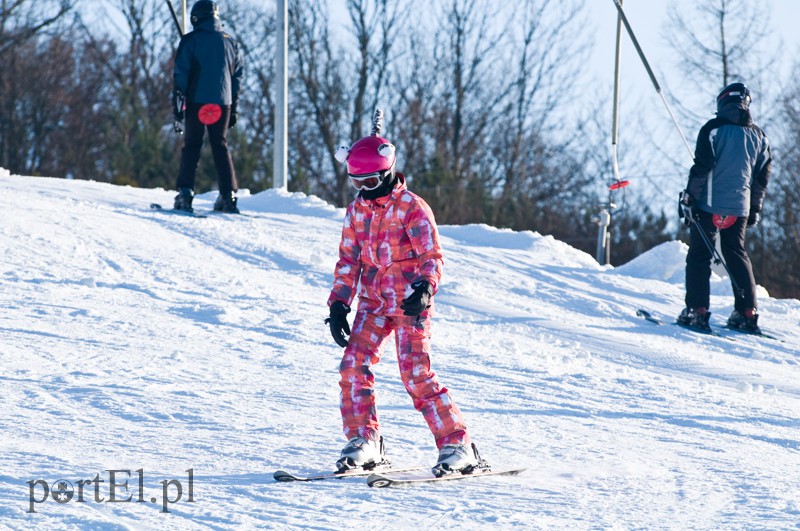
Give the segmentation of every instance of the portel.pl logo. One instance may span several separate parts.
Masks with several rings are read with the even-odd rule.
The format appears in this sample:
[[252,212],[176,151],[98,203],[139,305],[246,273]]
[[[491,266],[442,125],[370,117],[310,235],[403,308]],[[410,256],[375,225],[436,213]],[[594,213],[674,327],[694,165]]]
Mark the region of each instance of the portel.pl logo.
[[145,475],[143,469],[136,469],[133,477],[130,469],[111,469],[97,474],[91,479],[80,479],[73,481],[59,479],[51,482],[41,479],[26,481],[29,487],[28,506],[27,513],[36,513],[37,506],[46,502],[49,498],[59,504],[65,504],[70,502],[85,503],[92,501],[96,503],[145,503],[160,504],[162,513],[170,513],[169,506],[182,501],[190,503],[194,501],[193,468],[186,470],[187,478],[186,491],[182,481],[178,479],[166,479],[159,481],[161,486],[159,496],[145,496]]

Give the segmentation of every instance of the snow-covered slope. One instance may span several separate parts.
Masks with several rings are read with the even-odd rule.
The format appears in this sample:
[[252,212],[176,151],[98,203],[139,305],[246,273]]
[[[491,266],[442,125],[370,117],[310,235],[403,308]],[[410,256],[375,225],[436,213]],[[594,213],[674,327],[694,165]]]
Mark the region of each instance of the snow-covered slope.
[[[433,366],[460,406],[483,455],[496,466],[526,465],[524,475],[394,490],[371,490],[360,480],[278,485],[270,475],[280,468],[306,473],[331,467],[343,443],[338,408],[338,364],[341,353],[323,324],[343,213],[314,197],[270,191],[240,199],[244,216],[213,215],[201,220],[149,210],[149,202],[171,203],[173,193],[63,180],[3,176],[0,212],[0,524],[12,528],[369,528],[619,528],[677,529],[796,528],[800,520],[800,300],[774,300],[761,291],[762,324],[785,341],[781,342],[735,334],[733,340],[693,334],[674,326],[654,326],[635,315],[640,307],[670,319],[682,308],[684,245],[673,241],[617,269],[598,266],[591,257],[547,236],[476,226],[441,226],[446,268],[433,329]],[[398,465],[434,463],[434,442],[402,387],[390,344],[376,370],[379,404],[388,453]],[[712,320],[722,324],[733,304],[727,280],[714,277]],[[67,480],[74,490],[72,499],[38,501]],[[183,496],[162,513],[164,491],[175,501],[179,482]],[[198,197],[196,204],[210,208],[213,194]]]

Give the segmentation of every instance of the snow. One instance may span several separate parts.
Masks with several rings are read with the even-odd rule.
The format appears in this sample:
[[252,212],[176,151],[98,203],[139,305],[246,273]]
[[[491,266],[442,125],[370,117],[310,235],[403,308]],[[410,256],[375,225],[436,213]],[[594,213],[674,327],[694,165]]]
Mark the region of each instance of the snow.
[[[309,484],[276,484],[271,477],[277,468],[305,474],[331,468],[344,442],[338,412],[338,364],[341,354],[323,323],[344,211],[304,194],[270,191],[241,197],[243,216],[217,215],[196,219],[148,209],[149,202],[169,205],[175,192],[119,187],[91,182],[6,175],[0,200],[0,434],[0,525],[9,528],[297,528],[310,529],[379,528],[674,529],[788,529],[800,524],[800,301],[772,299],[761,289],[762,324],[784,342],[736,334],[733,341],[650,324],[635,315],[642,307],[669,321],[682,309],[684,245],[667,242],[619,268],[599,267],[590,256],[548,236],[476,225],[440,227],[446,262],[433,328],[433,366],[461,408],[484,457],[497,466],[526,466],[523,475],[389,490],[370,489],[358,478]],[[401,385],[391,342],[376,370],[380,413],[389,456],[399,465],[434,464],[436,445]],[[733,305],[727,278],[714,277],[711,320],[722,324]],[[71,482],[75,496],[64,504],[43,496],[45,484],[57,490],[59,479]],[[210,209],[214,194],[203,194],[195,204]],[[84,502],[76,501],[82,479]]]

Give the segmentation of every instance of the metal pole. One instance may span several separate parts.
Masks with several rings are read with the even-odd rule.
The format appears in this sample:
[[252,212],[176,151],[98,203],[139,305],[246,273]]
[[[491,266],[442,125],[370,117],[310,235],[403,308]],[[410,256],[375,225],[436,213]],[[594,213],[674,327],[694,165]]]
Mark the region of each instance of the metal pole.
[[280,189],[287,189],[288,171],[288,143],[287,139],[288,123],[288,106],[287,102],[288,82],[288,0],[277,0],[276,63],[276,98],[274,134],[273,188]]
[[182,20],[183,32],[184,36],[187,32],[188,26],[188,17],[187,4],[187,0],[182,0]]
[[[607,231],[611,218],[609,211],[604,208],[593,220],[599,224],[597,243],[596,260],[600,265],[604,265],[608,263],[607,256],[608,256],[607,249],[608,235]],[[608,207],[612,209],[614,205],[609,204]]]
[[627,181],[621,181],[619,173],[617,154],[619,114],[620,59],[621,49],[622,17],[618,13],[617,27],[614,84],[612,130],[612,166],[615,180],[615,184],[610,187],[608,204],[601,205],[602,211],[592,219],[598,224],[596,259],[599,264],[604,265],[610,263],[610,235],[608,231],[611,220],[610,210],[616,207],[611,200],[611,194],[613,190],[627,186]]
[[[622,26],[621,15],[618,12],[616,39],[615,71],[614,82],[613,108],[612,127],[612,165],[615,179],[618,183],[620,179],[617,156],[619,113],[619,95],[620,73],[621,40]],[[620,5],[622,5],[622,0],[620,0]]]

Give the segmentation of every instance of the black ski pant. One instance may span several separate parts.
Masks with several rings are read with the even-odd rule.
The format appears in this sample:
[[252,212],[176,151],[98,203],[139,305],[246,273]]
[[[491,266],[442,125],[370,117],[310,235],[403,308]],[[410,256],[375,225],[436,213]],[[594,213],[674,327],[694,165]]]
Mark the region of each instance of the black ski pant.
[[238,186],[231,156],[229,152],[227,140],[228,125],[231,111],[230,106],[221,106],[222,114],[218,121],[207,126],[200,121],[198,113],[203,104],[187,102],[185,113],[185,137],[176,189],[187,188],[194,190],[196,176],[205,130],[208,129],[208,134],[218,178],[218,187],[220,195],[224,197],[230,197],[231,193],[238,191]]
[[747,217],[739,217],[733,225],[725,229],[717,229],[713,222],[711,213],[695,210],[697,223],[690,223],[690,244],[686,260],[686,290],[685,303],[688,308],[710,308],[710,284],[712,251],[703,239],[697,225],[699,225],[707,237],[709,244],[713,247],[719,234],[722,256],[729,270],[735,298],[734,307],[740,312],[757,307],[756,296],[756,285],[749,256],[744,248]]

